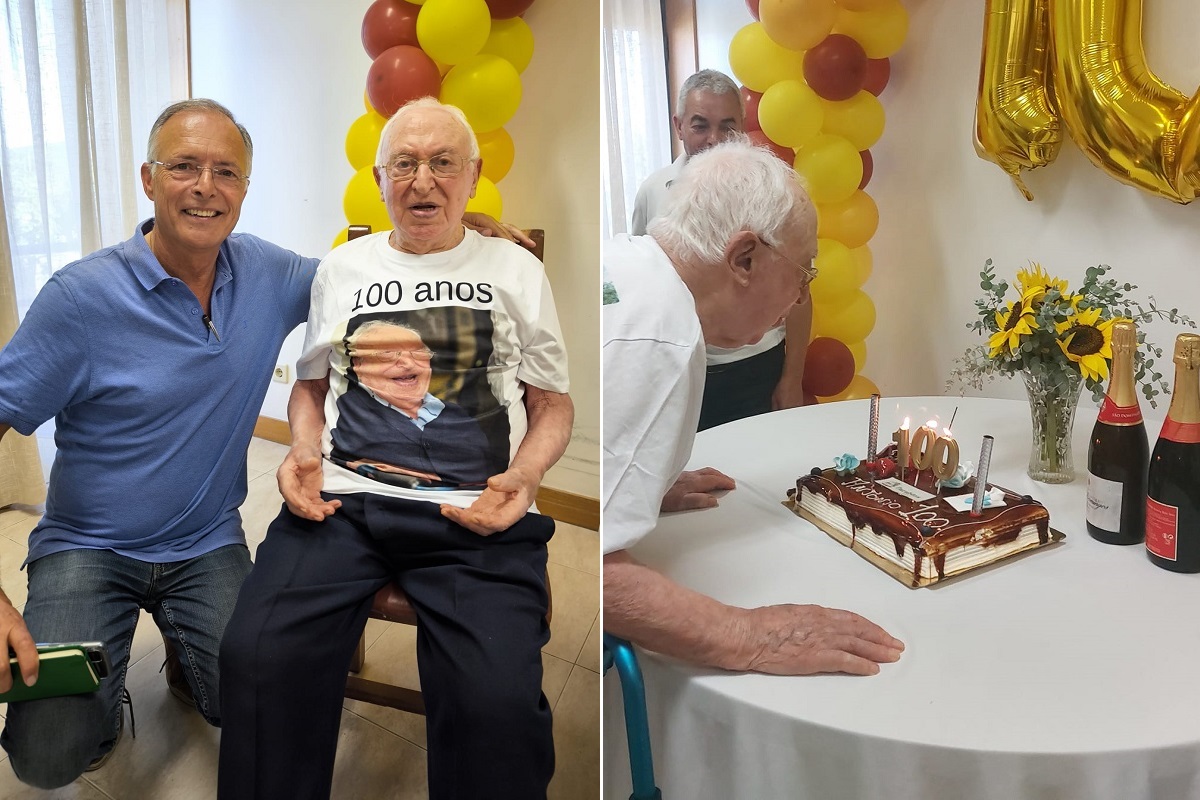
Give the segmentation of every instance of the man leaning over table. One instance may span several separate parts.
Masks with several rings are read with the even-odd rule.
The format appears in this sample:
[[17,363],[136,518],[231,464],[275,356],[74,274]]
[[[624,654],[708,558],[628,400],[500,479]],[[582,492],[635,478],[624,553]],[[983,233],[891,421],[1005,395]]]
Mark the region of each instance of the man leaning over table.
[[634,559],[627,550],[655,528],[659,512],[715,507],[717,492],[736,488],[733,480],[712,468],[683,472],[690,455],[705,382],[705,344],[734,347],[756,341],[798,302],[806,302],[816,248],[816,213],[793,170],[765,150],[737,141],[718,145],[689,160],[676,182],[663,215],[650,224],[648,237],[619,236],[604,247],[603,366],[604,381],[603,596],[605,630],[648,649],[698,664],[728,670],[791,674],[830,672],[876,674],[880,664],[898,660],[904,644],[855,613],[816,606],[786,604],[750,609],[733,607],[682,586]]
[[[272,524],[228,626],[221,648],[223,728],[219,776],[221,800],[327,797],[330,792],[347,671],[376,591],[393,580],[404,590],[418,615],[417,661],[427,714],[429,795],[436,800],[544,798],[554,765],[550,708],[541,690],[541,647],[548,641],[546,562],[554,521],[529,510],[545,471],[560,458],[570,437],[573,407],[567,392],[566,357],[548,281],[536,258],[509,243],[489,240],[463,229],[460,218],[480,176],[479,147],[462,111],[425,97],[401,108],[382,131],[376,175],[395,228],[342,245],[323,261],[313,285],[312,313],[288,411],[294,443],[278,473],[286,506]],[[384,365],[396,392],[421,395],[434,354],[442,355],[430,368],[440,387],[434,394],[467,409],[484,430],[501,471],[479,483],[430,480],[397,485],[338,465],[355,461],[356,452],[334,460],[332,436],[347,437],[338,400],[354,388],[354,363]],[[397,466],[429,474],[453,448],[429,406],[424,417],[371,400],[395,416],[379,451],[395,457]],[[394,325],[389,340],[356,337],[357,329],[382,318],[421,332],[419,341]],[[422,448],[405,446],[417,428]]]
[[[65,785],[107,760],[122,733],[121,700],[131,644],[141,608],[151,612],[168,646],[167,677],[173,693],[195,706],[210,724],[220,725],[217,648],[250,561],[238,508],[246,497],[246,452],[283,340],[307,316],[310,286],[318,263],[248,234],[233,234],[249,185],[253,150],[250,135],[223,105],[201,98],[171,104],[151,126],[141,185],[154,205],[154,217],[139,224],[132,238],[61,268],[49,279],[0,357],[0,437],[11,428],[27,435],[53,416],[57,449],[44,514],[29,537],[27,603],[22,615],[0,590],[0,644],[14,651],[27,684],[38,675],[34,642],[103,641],[114,670],[96,693],[10,704],[0,742],[17,777],[43,789]],[[10,687],[8,670],[0,672],[0,692]]]
[[[732,347],[709,342],[707,348],[707,376],[698,424],[698,431],[750,416],[804,404],[802,380],[812,320],[812,306],[806,297],[751,344]],[[719,71],[705,69],[686,79],[679,92],[671,124],[685,151],[672,164],[650,175],[638,190],[630,229],[635,236],[645,235],[648,223],[665,210],[671,186],[689,159],[722,142],[743,136],[745,107],[738,87],[729,77]]]

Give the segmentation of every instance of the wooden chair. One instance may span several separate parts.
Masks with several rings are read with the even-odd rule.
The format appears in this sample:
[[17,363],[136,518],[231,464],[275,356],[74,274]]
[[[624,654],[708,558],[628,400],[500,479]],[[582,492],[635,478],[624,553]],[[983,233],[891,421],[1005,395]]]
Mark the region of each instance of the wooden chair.
[[[362,678],[357,675],[365,665],[366,639],[365,634],[360,639],[352,661],[344,695],[347,698],[424,715],[425,711],[423,697],[419,690]],[[414,626],[418,625],[416,614],[404,592],[393,582],[378,591],[373,600],[369,617],[389,622]],[[536,243],[532,251],[541,261],[544,257],[545,230],[533,229],[524,232]],[[350,226],[348,240],[371,233],[370,226]],[[547,608],[546,620],[549,625],[552,614],[552,599]],[[550,585],[547,577],[547,593],[550,597]]]

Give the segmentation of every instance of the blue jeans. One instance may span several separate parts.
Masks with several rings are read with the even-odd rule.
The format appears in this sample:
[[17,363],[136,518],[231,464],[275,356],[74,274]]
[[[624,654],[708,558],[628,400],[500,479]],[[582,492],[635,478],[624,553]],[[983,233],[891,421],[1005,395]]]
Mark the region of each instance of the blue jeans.
[[104,550],[76,549],[45,556],[28,565],[29,598],[23,616],[35,642],[104,641],[113,670],[95,693],[10,704],[0,744],[9,754],[11,765],[19,780],[46,790],[72,783],[92,761],[115,747],[131,644],[141,608],[147,610],[178,653],[200,711],[209,723],[219,726],[218,663],[219,645],[242,583],[252,566],[246,546],[230,545],[189,560],[151,564]]

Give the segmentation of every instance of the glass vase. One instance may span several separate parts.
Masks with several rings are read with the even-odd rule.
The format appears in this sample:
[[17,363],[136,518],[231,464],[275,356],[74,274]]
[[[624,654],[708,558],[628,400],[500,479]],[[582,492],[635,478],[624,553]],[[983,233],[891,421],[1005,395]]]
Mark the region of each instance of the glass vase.
[[1072,446],[1073,423],[1083,381],[1079,374],[1060,372],[1038,374],[1024,370],[1022,374],[1030,408],[1032,428],[1032,445],[1027,474],[1034,480],[1045,483],[1058,484],[1073,482],[1075,474]]

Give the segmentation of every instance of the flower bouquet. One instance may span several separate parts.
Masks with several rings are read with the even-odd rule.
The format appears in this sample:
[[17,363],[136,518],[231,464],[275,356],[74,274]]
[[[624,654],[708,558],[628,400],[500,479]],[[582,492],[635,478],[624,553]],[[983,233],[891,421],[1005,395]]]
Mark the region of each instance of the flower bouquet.
[[977,389],[998,376],[1022,375],[1030,402],[1035,435],[1029,475],[1045,482],[1069,482],[1074,476],[1070,449],[1072,420],[1081,388],[1085,384],[1098,404],[1103,397],[1112,357],[1111,330],[1116,319],[1130,319],[1138,325],[1138,350],[1135,357],[1135,380],[1151,407],[1158,407],[1155,398],[1169,387],[1154,364],[1164,355],[1161,349],[1147,340],[1142,326],[1156,318],[1196,328],[1195,322],[1175,309],[1161,310],[1152,296],[1142,303],[1129,295],[1137,286],[1108,278],[1109,265],[1089,267],[1077,291],[1071,291],[1066,280],[1049,275],[1037,262],[1017,272],[1016,299],[1007,299],[1010,283],[997,277],[990,258],[980,273],[983,296],[975,302],[979,318],[966,327],[987,338],[987,342],[968,349],[956,362],[947,388],[970,386]]

